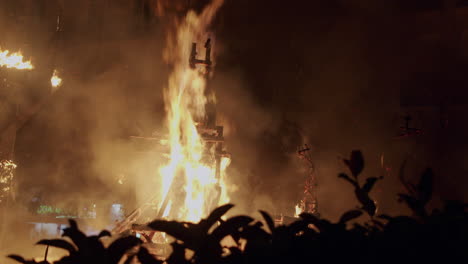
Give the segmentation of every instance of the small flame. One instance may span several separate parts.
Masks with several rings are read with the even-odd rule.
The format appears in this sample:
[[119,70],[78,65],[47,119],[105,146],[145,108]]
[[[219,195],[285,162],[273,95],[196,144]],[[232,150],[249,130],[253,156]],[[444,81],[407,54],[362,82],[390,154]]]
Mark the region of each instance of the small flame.
[[304,211],[304,208],[299,204],[298,203],[295,207],[295,217],[299,217]]
[[23,56],[21,52],[17,52],[10,54],[9,50],[2,51],[0,48],[0,67],[12,68],[22,70],[30,70],[34,68],[31,62],[32,61],[23,61]]
[[58,74],[57,70],[54,70],[53,74],[50,80],[51,82],[51,84],[53,88],[57,88],[62,84],[62,80],[58,75]]

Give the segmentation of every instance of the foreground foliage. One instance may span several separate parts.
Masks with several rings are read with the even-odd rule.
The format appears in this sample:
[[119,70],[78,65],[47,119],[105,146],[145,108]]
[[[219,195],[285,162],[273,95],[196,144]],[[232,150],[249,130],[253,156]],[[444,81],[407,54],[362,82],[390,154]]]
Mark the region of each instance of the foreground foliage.
[[[217,208],[206,218],[197,223],[156,220],[147,225],[154,230],[165,232],[174,238],[171,255],[164,261],[156,258],[143,246],[141,240],[133,236],[120,237],[106,248],[101,241],[101,237],[111,235],[105,230],[98,236],[88,237],[81,232],[74,221],[70,219],[70,227],[64,230],[64,236],[69,237],[73,243],[59,239],[38,241],[38,244],[65,249],[70,254],[55,262],[59,264],[110,263],[134,263],[153,264],[166,263],[170,264],[201,263],[206,264],[223,263],[227,264],[244,263],[336,263],[392,263],[403,262],[422,263],[431,261],[468,263],[468,222],[467,205],[457,201],[447,201],[443,208],[429,212],[426,207],[432,196],[432,170],[425,170],[418,184],[405,183],[409,193],[399,195],[401,201],[406,203],[413,212],[413,216],[400,216],[376,215],[376,205],[369,195],[374,185],[381,177],[367,178],[362,185],[359,181],[359,177],[364,167],[364,160],[360,151],[353,151],[349,160],[344,160],[351,173],[338,175],[354,187],[356,197],[360,204],[358,208],[344,213],[338,222],[334,223],[307,213],[301,214],[298,220],[288,225],[275,226],[274,221],[267,212],[259,211],[266,225],[248,216],[235,216],[224,221],[220,218],[234,206],[230,204]],[[229,236],[235,242],[230,246],[222,246],[220,241]],[[8,256],[22,263],[36,263],[15,255]],[[348,223],[359,217],[368,217],[364,224]]]

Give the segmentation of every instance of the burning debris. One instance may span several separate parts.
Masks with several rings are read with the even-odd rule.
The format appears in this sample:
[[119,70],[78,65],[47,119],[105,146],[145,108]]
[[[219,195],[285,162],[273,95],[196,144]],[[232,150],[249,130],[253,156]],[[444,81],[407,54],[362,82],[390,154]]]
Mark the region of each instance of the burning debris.
[[0,161],[0,204],[4,203],[7,198],[10,194],[12,190],[12,187],[14,175],[14,170],[15,170],[17,166],[13,161],[9,160],[4,160]]
[[[168,136],[145,138],[158,143],[168,152],[163,154],[168,161],[159,168],[158,175],[161,180],[160,189],[156,191],[156,195],[147,200],[143,205],[133,211],[122,221],[117,224],[112,233],[122,233],[138,220],[144,211],[150,208],[155,208],[156,212],[152,217],[172,219],[191,222],[197,222],[219,205],[229,202],[225,180],[225,172],[230,162],[230,156],[224,149],[223,127],[218,125],[216,121],[216,110],[213,90],[208,87],[207,82],[212,72],[213,63],[211,56],[212,43],[210,37],[205,43],[204,59],[198,59],[197,43],[203,40],[208,27],[217,10],[224,1],[215,0],[198,15],[192,11],[188,12],[184,20],[179,26],[172,44],[168,46],[164,54],[173,68],[168,85],[164,92],[164,98],[167,115]],[[132,225],[132,230],[145,237],[148,242],[165,241],[165,235],[153,231],[148,232],[143,225]],[[142,137],[131,137],[135,139]]]
[[52,88],[53,90],[52,89],[53,93],[60,85],[61,87],[62,81],[62,80],[58,75],[58,73],[56,69],[55,71],[54,69],[53,74],[50,81],[51,81]]

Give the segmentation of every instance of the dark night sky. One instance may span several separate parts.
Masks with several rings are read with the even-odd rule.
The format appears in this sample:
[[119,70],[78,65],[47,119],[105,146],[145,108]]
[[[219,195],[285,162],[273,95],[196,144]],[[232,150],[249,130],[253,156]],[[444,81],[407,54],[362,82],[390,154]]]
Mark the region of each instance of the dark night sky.
[[[212,26],[216,41],[216,72],[210,85],[217,91],[220,115],[226,127],[227,146],[233,157],[230,174],[240,189],[232,197],[246,211],[262,208],[275,212],[291,213],[295,202],[300,198],[302,178],[301,167],[294,154],[296,147],[303,143],[311,144],[318,171],[320,209],[325,216],[335,217],[356,204],[350,188],[335,176],[345,169],[338,158],[345,157],[354,149],[362,149],[367,161],[366,176],[381,174],[380,160],[382,153],[391,172],[374,193],[383,211],[397,212],[401,209],[395,200],[396,193],[403,190],[398,183],[397,172],[402,160],[408,160],[408,177],[414,180],[426,166],[433,167],[437,174],[436,199],[467,199],[464,189],[467,185],[467,107],[466,79],[464,73],[466,52],[460,48],[467,42],[462,27],[468,22],[459,14],[454,39],[445,28],[452,28],[438,9],[441,1],[340,1],[336,0],[296,1],[266,1],[226,0]],[[111,192],[125,195],[129,190],[119,189],[110,180],[121,171],[130,171],[141,165],[137,154],[129,154],[130,144],[126,139],[128,135],[149,133],[160,128],[163,116],[162,93],[170,69],[161,58],[165,42],[166,17],[153,17],[146,25],[141,13],[129,11],[122,1],[116,1],[107,8],[96,9],[99,16],[85,16],[80,13],[80,4],[66,3],[64,10],[64,31],[59,42],[51,42],[54,20],[53,4],[49,5],[40,23],[22,35],[11,29],[5,45],[14,46],[26,39],[29,44],[20,46],[38,61],[52,60],[63,68],[65,80],[71,80],[40,113],[27,123],[19,132],[16,157],[20,165],[18,177],[25,193],[31,194],[42,189],[54,197],[74,196],[109,197]],[[414,126],[424,128],[425,134],[416,138],[394,139],[402,122],[401,115],[412,114]],[[450,126],[441,129],[439,105],[443,100]],[[37,100],[42,94],[31,87],[23,96],[26,102]],[[12,24],[1,20],[1,30]],[[204,1],[192,1],[196,7]]]

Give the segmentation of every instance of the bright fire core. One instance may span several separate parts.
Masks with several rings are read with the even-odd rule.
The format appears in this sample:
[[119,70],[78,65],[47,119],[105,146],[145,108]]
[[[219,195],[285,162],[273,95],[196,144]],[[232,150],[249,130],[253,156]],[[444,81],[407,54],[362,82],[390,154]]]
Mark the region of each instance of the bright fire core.
[[197,122],[205,117],[205,106],[209,100],[205,94],[206,82],[205,75],[200,71],[189,67],[190,48],[192,42],[201,42],[204,36],[206,28],[223,1],[215,0],[200,15],[190,12],[179,26],[174,41],[166,51],[166,56],[174,66],[168,85],[165,91],[165,100],[169,132],[170,158],[167,164],[161,168],[159,172],[162,178],[161,190],[161,205],[165,199],[170,198],[164,212],[164,216],[179,220],[196,222],[206,215],[214,206],[228,202],[224,180],[224,172],[229,163],[228,159],[224,158],[221,163],[221,175],[217,179],[213,159],[206,159],[206,155],[214,157],[214,149],[208,149],[197,129]]
[[8,50],[2,51],[0,48],[0,67],[12,68],[22,70],[29,70],[33,69],[33,64],[32,66],[31,61],[23,61],[23,56],[20,52],[16,52],[11,54]]

